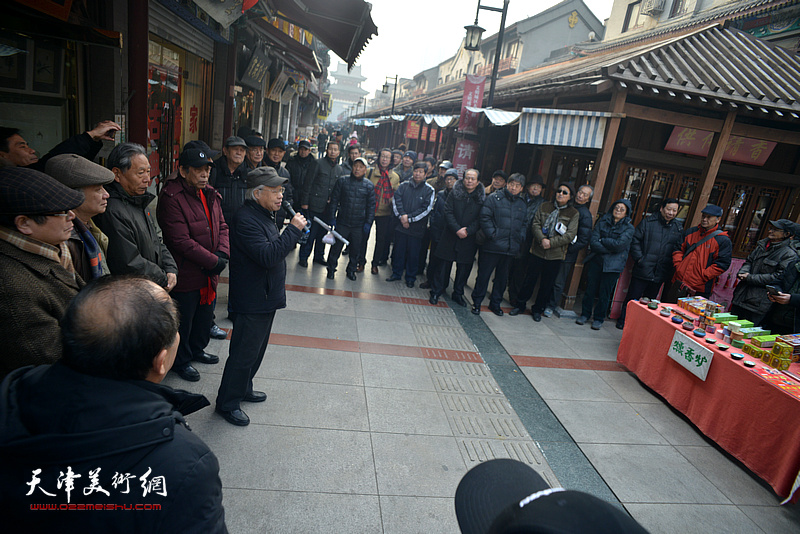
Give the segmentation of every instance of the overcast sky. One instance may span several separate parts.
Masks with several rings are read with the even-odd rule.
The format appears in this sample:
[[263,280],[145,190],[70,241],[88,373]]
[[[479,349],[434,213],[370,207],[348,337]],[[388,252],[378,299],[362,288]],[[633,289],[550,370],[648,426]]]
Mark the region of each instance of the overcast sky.
[[[368,42],[357,63],[362,67],[362,74],[369,79],[360,85],[369,92],[368,98],[372,98],[374,91],[384,84],[386,76],[408,78],[453,56],[466,33],[463,26],[473,24],[478,0],[372,0],[372,18],[378,28],[378,35]],[[558,3],[561,0],[510,0],[506,26],[539,13]],[[481,9],[478,24],[486,30],[484,38],[494,34],[499,30],[501,14]],[[602,23],[610,14],[613,0],[583,0]],[[503,7],[503,0],[483,0],[483,6]],[[340,58],[331,52],[331,71],[335,70]]]

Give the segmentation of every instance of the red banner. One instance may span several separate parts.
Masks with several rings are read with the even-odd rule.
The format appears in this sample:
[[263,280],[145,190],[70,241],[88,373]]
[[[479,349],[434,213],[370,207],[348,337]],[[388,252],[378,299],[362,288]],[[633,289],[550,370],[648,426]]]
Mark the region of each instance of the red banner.
[[464,92],[458,131],[464,133],[473,134],[477,134],[478,115],[465,109],[466,106],[475,107],[481,107],[483,102],[484,90],[486,76],[467,75],[465,79]]
[[[730,136],[723,156],[723,160],[759,166],[763,166],[777,144],[774,142],[736,136]],[[670,151],[706,157],[709,151],[713,138],[713,132],[675,126],[665,148]]]
[[465,171],[475,166],[479,146],[477,141],[462,139],[458,139],[455,146],[453,161],[454,168],[458,171],[460,177],[463,177]]

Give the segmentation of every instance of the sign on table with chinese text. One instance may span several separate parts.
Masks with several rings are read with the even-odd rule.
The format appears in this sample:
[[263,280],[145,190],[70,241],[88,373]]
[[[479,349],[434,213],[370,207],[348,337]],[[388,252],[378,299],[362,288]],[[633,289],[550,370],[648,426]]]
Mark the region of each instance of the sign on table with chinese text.
[[714,352],[679,331],[675,331],[668,355],[669,356],[703,381],[705,381],[710,367]]
[[478,114],[467,110],[465,106],[476,107],[482,107],[486,76],[466,75],[464,86],[464,92],[458,129],[460,133],[478,134]]
[[[730,136],[723,156],[723,160],[759,166],[763,166],[778,143],[757,139],[734,136]],[[675,126],[665,148],[670,151],[706,157],[710,149],[714,133],[707,131]]]

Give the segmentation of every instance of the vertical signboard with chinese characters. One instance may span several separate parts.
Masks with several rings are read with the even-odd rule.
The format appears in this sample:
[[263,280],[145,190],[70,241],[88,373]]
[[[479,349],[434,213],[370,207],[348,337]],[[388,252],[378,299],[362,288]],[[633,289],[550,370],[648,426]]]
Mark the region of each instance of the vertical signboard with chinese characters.
[[464,94],[462,100],[462,104],[458,130],[459,133],[474,134],[478,134],[478,114],[468,111],[465,107],[482,107],[486,76],[468,75],[465,77],[464,90]]
[[679,331],[675,331],[668,355],[669,356],[703,381],[705,381],[710,367],[713,356],[713,351],[703,346]]
[[454,168],[458,171],[459,177],[463,177],[464,173],[466,170],[474,167],[479,145],[477,141],[462,139],[458,139],[455,147],[453,161]]

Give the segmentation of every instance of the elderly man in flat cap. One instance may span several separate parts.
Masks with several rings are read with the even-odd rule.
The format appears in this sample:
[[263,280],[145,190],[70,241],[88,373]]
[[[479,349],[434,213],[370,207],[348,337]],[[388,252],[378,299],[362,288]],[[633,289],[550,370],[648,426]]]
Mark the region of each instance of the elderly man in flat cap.
[[113,172],[76,154],[63,154],[54,157],[47,162],[46,170],[49,175],[68,187],[83,192],[85,199],[83,203],[73,210],[76,216],[73,221],[74,227],[67,243],[75,270],[86,282],[110,273],[106,261],[106,253],[108,246],[108,238],[92,221],[92,217],[105,212],[109,195],[104,186],[114,181]]
[[301,236],[307,220],[300,214],[295,214],[283,233],[279,233],[275,219],[283,201],[284,189],[287,179],[278,175],[274,168],[266,165],[248,173],[246,199],[244,205],[235,215],[231,233],[231,247],[229,305],[234,327],[228,356],[216,401],[216,411],[232,424],[242,426],[249,425],[249,418],[241,409],[240,402],[264,402],[267,397],[265,393],[253,390],[253,378],[258,370],[267,347],[276,310],[286,307],[285,281],[286,267],[285,258],[294,248]]
[[247,171],[248,172],[257,168],[265,165],[264,158],[265,148],[267,144],[263,138],[256,135],[252,135],[245,137],[246,149],[246,154],[244,164]]
[[247,145],[243,138],[231,136],[226,139],[223,148],[223,156],[216,160],[215,171],[209,182],[222,196],[222,209],[226,221],[231,222],[235,213],[242,205],[245,199],[247,167],[244,163],[247,151]]
[[43,173],[22,167],[0,168],[0,322],[4,328],[3,350],[0,359],[0,379],[18,367],[53,363],[62,356],[61,332],[59,324],[69,302],[85,283],[75,272],[66,242],[71,234],[75,217],[73,210],[84,202],[83,194],[67,187]]
[[175,362],[172,370],[182,378],[189,381],[198,381],[201,375],[192,364],[193,360],[206,364],[215,364],[219,362],[218,356],[205,353],[214,317],[214,306],[219,275],[227,266],[229,255],[229,231],[222,212],[220,194],[208,184],[210,169],[214,165],[202,149],[192,148],[182,152],[179,159],[179,176],[165,185],[160,194],[157,210],[157,217],[165,243],[178,265],[178,282],[171,293],[178,306],[180,314],[180,341]]

